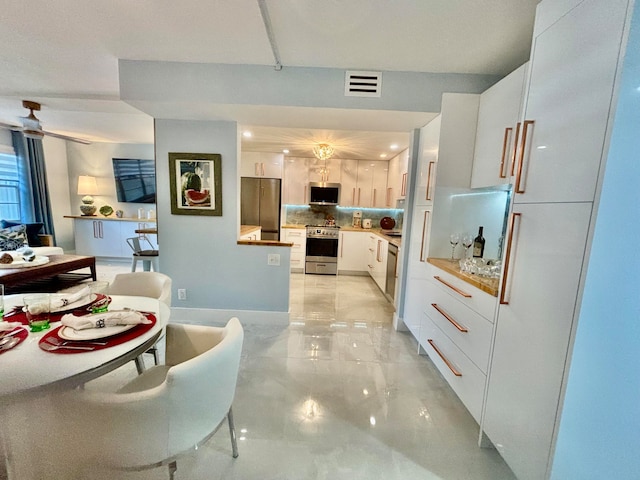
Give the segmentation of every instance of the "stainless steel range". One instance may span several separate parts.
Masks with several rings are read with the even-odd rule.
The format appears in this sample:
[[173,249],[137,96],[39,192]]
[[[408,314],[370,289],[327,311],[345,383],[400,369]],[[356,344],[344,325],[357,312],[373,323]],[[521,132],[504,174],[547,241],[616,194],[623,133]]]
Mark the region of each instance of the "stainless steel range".
[[328,226],[306,225],[306,245],[305,268],[305,273],[310,274],[316,274],[337,275],[337,266],[339,235],[339,226]]

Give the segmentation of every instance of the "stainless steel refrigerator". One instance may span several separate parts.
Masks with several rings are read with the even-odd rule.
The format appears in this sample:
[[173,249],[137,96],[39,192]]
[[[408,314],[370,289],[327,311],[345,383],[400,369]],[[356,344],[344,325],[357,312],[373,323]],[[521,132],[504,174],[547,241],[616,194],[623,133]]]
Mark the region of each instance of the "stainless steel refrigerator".
[[261,234],[261,238],[265,240],[280,240],[281,187],[281,179],[265,178],[241,177],[241,225],[258,225],[262,227]]

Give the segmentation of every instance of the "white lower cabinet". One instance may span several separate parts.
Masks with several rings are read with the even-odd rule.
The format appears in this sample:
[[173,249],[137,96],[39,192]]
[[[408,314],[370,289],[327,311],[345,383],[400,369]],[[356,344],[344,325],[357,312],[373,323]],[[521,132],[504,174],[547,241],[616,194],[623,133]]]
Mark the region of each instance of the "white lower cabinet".
[[421,322],[419,342],[433,362],[477,422],[480,423],[484,390],[486,380],[486,376],[448,336],[432,321],[428,315],[424,314]]
[[285,237],[283,241],[293,243],[291,250],[290,263],[291,272],[302,273],[304,272],[305,265],[306,245],[306,230],[303,228],[297,228],[295,229],[287,228],[283,230]]
[[505,303],[499,306],[483,425],[483,429],[519,479],[543,479],[550,459],[554,430],[567,358],[592,207],[591,203],[550,204],[513,205],[513,212],[517,215],[506,282]]
[[131,257],[133,252],[126,242],[127,237],[128,238],[140,235],[134,232],[136,229],[147,228],[151,226],[155,226],[155,223],[102,219],[82,219],[76,218],[74,221],[74,230],[75,250],[76,254],[81,255],[104,257]]
[[418,293],[422,298],[422,308],[418,338],[419,343],[448,382],[477,422],[480,424],[493,329],[492,319],[497,298],[492,296],[428,263],[429,278],[422,281],[422,287]]
[[341,231],[339,235],[338,266],[338,274],[365,274],[369,271],[367,265],[368,259],[368,233],[355,231]]
[[368,249],[368,259],[367,266],[369,274],[376,283],[383,293],[385,292],[386,284],[386,272],[388,252],[388,241],[377,235],[369,232]]

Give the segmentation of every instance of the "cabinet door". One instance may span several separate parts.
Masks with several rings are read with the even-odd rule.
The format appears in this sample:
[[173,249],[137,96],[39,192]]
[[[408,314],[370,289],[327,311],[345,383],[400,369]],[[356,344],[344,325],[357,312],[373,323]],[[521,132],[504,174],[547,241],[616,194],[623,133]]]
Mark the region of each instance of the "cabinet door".
[[285,163],[284,174],[283,200],[285,204],[294,205],[306,205],[308,202],[307,195],[308,197],[309,172],[307,158],[302,158],[288,157]]
[[340,231],[340,241],[338,261],[338,272],[367,272],[368,246],[368,237],[366,232],[358,232]]
[[101,243],[101,230],[100,221],[94,220],[74,220],[74,230],[75,248],[76,254],[81,255],[95,256],[99,254],[99,246]]
[[358,160],[342,160],[341,165],[341,193],[340,206],[353,206],[357,205],[357,190],[358,168]]
[[304,272],[306,241],[306,231],[303,229],[283,229],[285,237],[285,241],[293,243],[291,250],[290,263],[291,271],[296,272]]
[[371,207],[373,203],[373,182],[375,167],[377,162],[374,162],[366,160],[360,160],[358,163],[357,186],[356,191],[356,206],[365,207]]
[[264,152],[242,152],[241,157],[240,176],[251,177],[282,178],[283,172],[283,165],[284,155]]
[[373,278],[383,293],[385,292],[386,286],[386,277],[388,253],[388,241],[377,236],[375,244],[375,254],[373,272]]
[[428,124],[421,128],[420,134],[418,175],[416,181],[416,197],[415,201],[416,205],[433,205],[436,173],[436,167],[438,159],[438,153],[441,122],[441,115],[439,115]]
[[499,305],[493,354],[491,363],[483,429],[519,479],[544,479],[549,457],[565,368],[591,212],[591,203],[513,205],[517,215],[511,242],[511,257],[505,266],[506,288],[503,293],[506,304]]
[[417,206],[414,210],[411,226],[411,232],[408,244],[408,278],[428,278],[429,273],[426,261],[428,254],[430,232],[432,213],[432,207]]
[[524,115],[525,120],[520,138],[516,171],[514,203],[593,201],[611,105],[613,87],[627,4],[626,0],[586,0],[534,38],[530,66],[530,77]]
[[423,314],[426,308],[426,298],[425,293],[428,287],[428,281],[425,279],[407,279],[403,315],[403,322],[411,332],[417,341],[420,337],[420,328]]
[[387,181],[389,166],[389,162],[383,161],[370,162],[375,165],[373,167],[372,190],[372,198],[370,206],[374,208],[389,208],[388,202],[389,202],[387,187]]
[[330,159],[325,162],[314,158],[308,159],[309,169],[309,182],[321,182],[340,183],[341,173],[341,160],[333,158]]
[[527,63],[517,69],[499,82],[481,94],[480,101],[471,183],[471,188],[478,188],[510,183],[512,162],[514,155],[516,128],[521,109]]

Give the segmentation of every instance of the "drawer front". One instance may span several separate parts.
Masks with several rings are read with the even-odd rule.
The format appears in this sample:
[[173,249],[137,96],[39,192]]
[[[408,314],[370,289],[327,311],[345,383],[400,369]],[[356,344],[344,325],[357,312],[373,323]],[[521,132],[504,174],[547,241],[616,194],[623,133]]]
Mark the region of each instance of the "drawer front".
[[454,276],[429,264],[429,279],[440,288],[461,302],[493,323],[495,313],[498,299],[489,294]]
[[304,271],[305,263],[305,257],[304,253],[295,253],[292,251],[290,258],[290,266],[291,270],[297,272]]
[[[442,331],[425,315],[423,327],[420,331],[421,344],[433,362],[477,422],[480,422],[486,377]],[[452,369],[456,371],[459,375],[455,374]]]
[[433,284],[429,284],[425,311],[434,323],[466,354],[482,372],[487,373],[493,325],[485,318],[445,292]]

